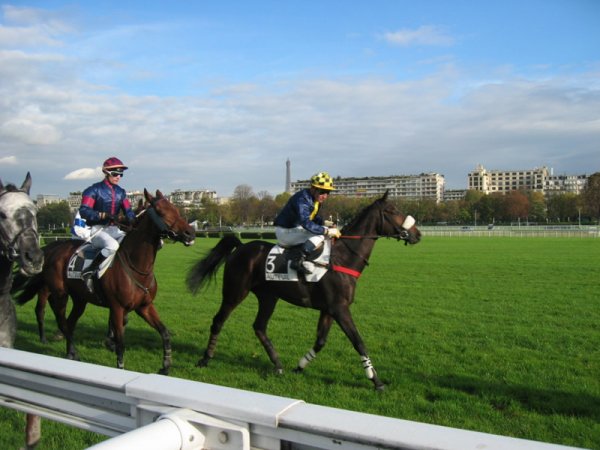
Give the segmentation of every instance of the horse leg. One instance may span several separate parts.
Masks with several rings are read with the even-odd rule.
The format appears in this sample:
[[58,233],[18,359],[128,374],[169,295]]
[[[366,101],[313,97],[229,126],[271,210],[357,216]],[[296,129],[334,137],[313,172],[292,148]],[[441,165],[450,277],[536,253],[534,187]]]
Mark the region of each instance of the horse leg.
[[117,358],[117,368],[124,369],[124,353],[125,349],[124,342],[124,328],[123,323],[124,311],[122,307],[114,305],[110,307],[109,326],[112,329],[114,341],[114,348]]
[[[110,350],[110,351],[115,352],[115,341],[114,332],[111,320],[109,316],[107,331],[107,334],[105,340],[105,347]],[[123,326],[126,327],[128,320],[128,316],[125,312],[123,322]]]
[[293,371],[296,373],[301,373],[309,363],[316,358],[317,353],[324,347],[334,318],[330,315],[322,311],[319,318],[317,330],[317,337],[314,346],[299,360],[298,365]]
[[[77,322],[85,310],[87,303],[83,300],[73,297],[73,306],[66,322],[66,329],[62,330],[66,337],[67,359],[80,360],[74,344],[74,333]],[[68,297],[65,295],[62,300],[65,305]]]
[[367,378],[373,382],[374,386],[377,390],[383,390],[385,387],[384,383],[379,379],[369,357],[368,356],[366,347],[359,333],[353,320],[349,309],[347,307],[338,312],[335,319],[352,343],[356,351],[359,353],[363,367]]
[[38,326],[38,330],[40,342],[47,345],[47,339],[45,335],[45,328],[44,324],[45,310],[49,294],[48,288],[44,287],[38,293],[38,298],[35,309],[36,318]]
[[41,417],[31,414],[26,414],[26,427],[25,431],[26,437],[26,450],[34,449],[40,441],[41,437]]
[[55,339],[58,340],[62,339],[66,335],[67,325],[66,310],[67,308],[68,296],[62,296],[58,297],[55,295],[49,293],[47,300],[50,305],[55,317],[56,322],[58,327],[58,330],[55,335]]
[[249,292],[250,281],[247,276],[240,280],[235,277],[235,274],[229,275],[228,268],[226,268],[223,280],[223,292],[221,305],[217,313],[213,318],[207,347],[202,358],[195,364],[199,367],[206,367],[214,355],[217,343],[218,337],[225,322],[236,307],[245,299]]
[[255,334],[263,346],[275,367],[275,371],[278,375],[283,373],[283,368],[278,354],[267,334],[267,325],[273,313],[278,300],[276,296],[263,293],[258,296],[259,306],[256,318],[253,324]]
[[158,374],[168,375],[171,365],[171,349],[170,334],[167,328],[161,321],[157,311],[153,304],[151,304],[145,307],[137,309],[136,313],[141,317],[153,328],[158,331],[162,339],[163,347],[163,365]]

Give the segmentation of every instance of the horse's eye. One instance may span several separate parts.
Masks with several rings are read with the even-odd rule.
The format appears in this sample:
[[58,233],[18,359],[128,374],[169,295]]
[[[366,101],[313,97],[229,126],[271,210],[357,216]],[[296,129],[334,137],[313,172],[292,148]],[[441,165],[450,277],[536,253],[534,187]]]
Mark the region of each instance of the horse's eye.
[[7,219],[7,215],[3,212],[0,211],[0,219]]

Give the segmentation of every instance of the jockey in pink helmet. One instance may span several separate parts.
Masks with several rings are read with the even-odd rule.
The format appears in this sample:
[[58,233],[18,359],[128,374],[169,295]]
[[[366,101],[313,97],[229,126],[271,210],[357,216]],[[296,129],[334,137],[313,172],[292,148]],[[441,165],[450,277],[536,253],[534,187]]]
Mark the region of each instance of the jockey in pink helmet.
[[[104,161],[102,168],[104,179],[90,186],[83,191],[79,214],[91,228],[91,236],[90,241],[95,248],[102,249],[87,269],[82,272],[82,276],[86,281],[91,279],[92,274],[110,257],[115,254],[125,234],[116,224],[119,213],[123,212],[127,221],[131,223],[135,218],[135,214],[127,197],[126,192],[119,184],[127,168],[121,160],[115,157],[110,157]],[[109,259],[106,264],[110,263]]]

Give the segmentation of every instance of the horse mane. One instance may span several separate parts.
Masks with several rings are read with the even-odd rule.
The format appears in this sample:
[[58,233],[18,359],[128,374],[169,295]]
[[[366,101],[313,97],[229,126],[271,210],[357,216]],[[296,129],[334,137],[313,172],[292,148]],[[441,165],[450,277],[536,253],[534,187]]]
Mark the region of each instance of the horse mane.
[[385,198],[379,198],[371,204],[365,207],[347,224],[342,228],[342,232],[345,228],[347,230],[352,229],[358,225],[358,224],[363,222],[366,217],[370,214],[373,208],[378,208],[385,200]]

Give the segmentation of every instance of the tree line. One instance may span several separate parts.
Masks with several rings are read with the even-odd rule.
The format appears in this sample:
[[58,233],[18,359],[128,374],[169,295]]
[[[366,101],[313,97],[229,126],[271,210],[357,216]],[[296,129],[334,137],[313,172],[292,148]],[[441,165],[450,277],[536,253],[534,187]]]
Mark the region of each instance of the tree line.
[[[420,225],[448,224],[455,225],[508,224],[515,222],[545,224],[598,224],[600,220],[600,171],[589,177],[586,186],[581,194],[556,194],[546,197],[541,192],[525,191],[513,191],[505,194],[495,193],[487,195],[479,191],[468,190],[464,199],[447,201],[438,203],[432,199],[411,200],[400,198],[391,198],[401,212],[414,216]],[[207,228],[222,226],[245,226],[250,227],[269,226],[290,197],[290,193],[283,193],[274,197],[266,191],[254,192],[251,186],[243,184],[236,187],[228,204],[218,204],[210,199],[205,199],[200,207],[191,208],[180,206],[182,214],[191,222],[196,220]],[[353,218],[363,208],[373,202],[374,198],[360,198],[332,195],[322,206],[320,213],[323,217],[330,219],[342,226]],[[52,229],[69,227],[74,217],[66,201],[40,207],[38,213],[38,222],[40,229]]]

